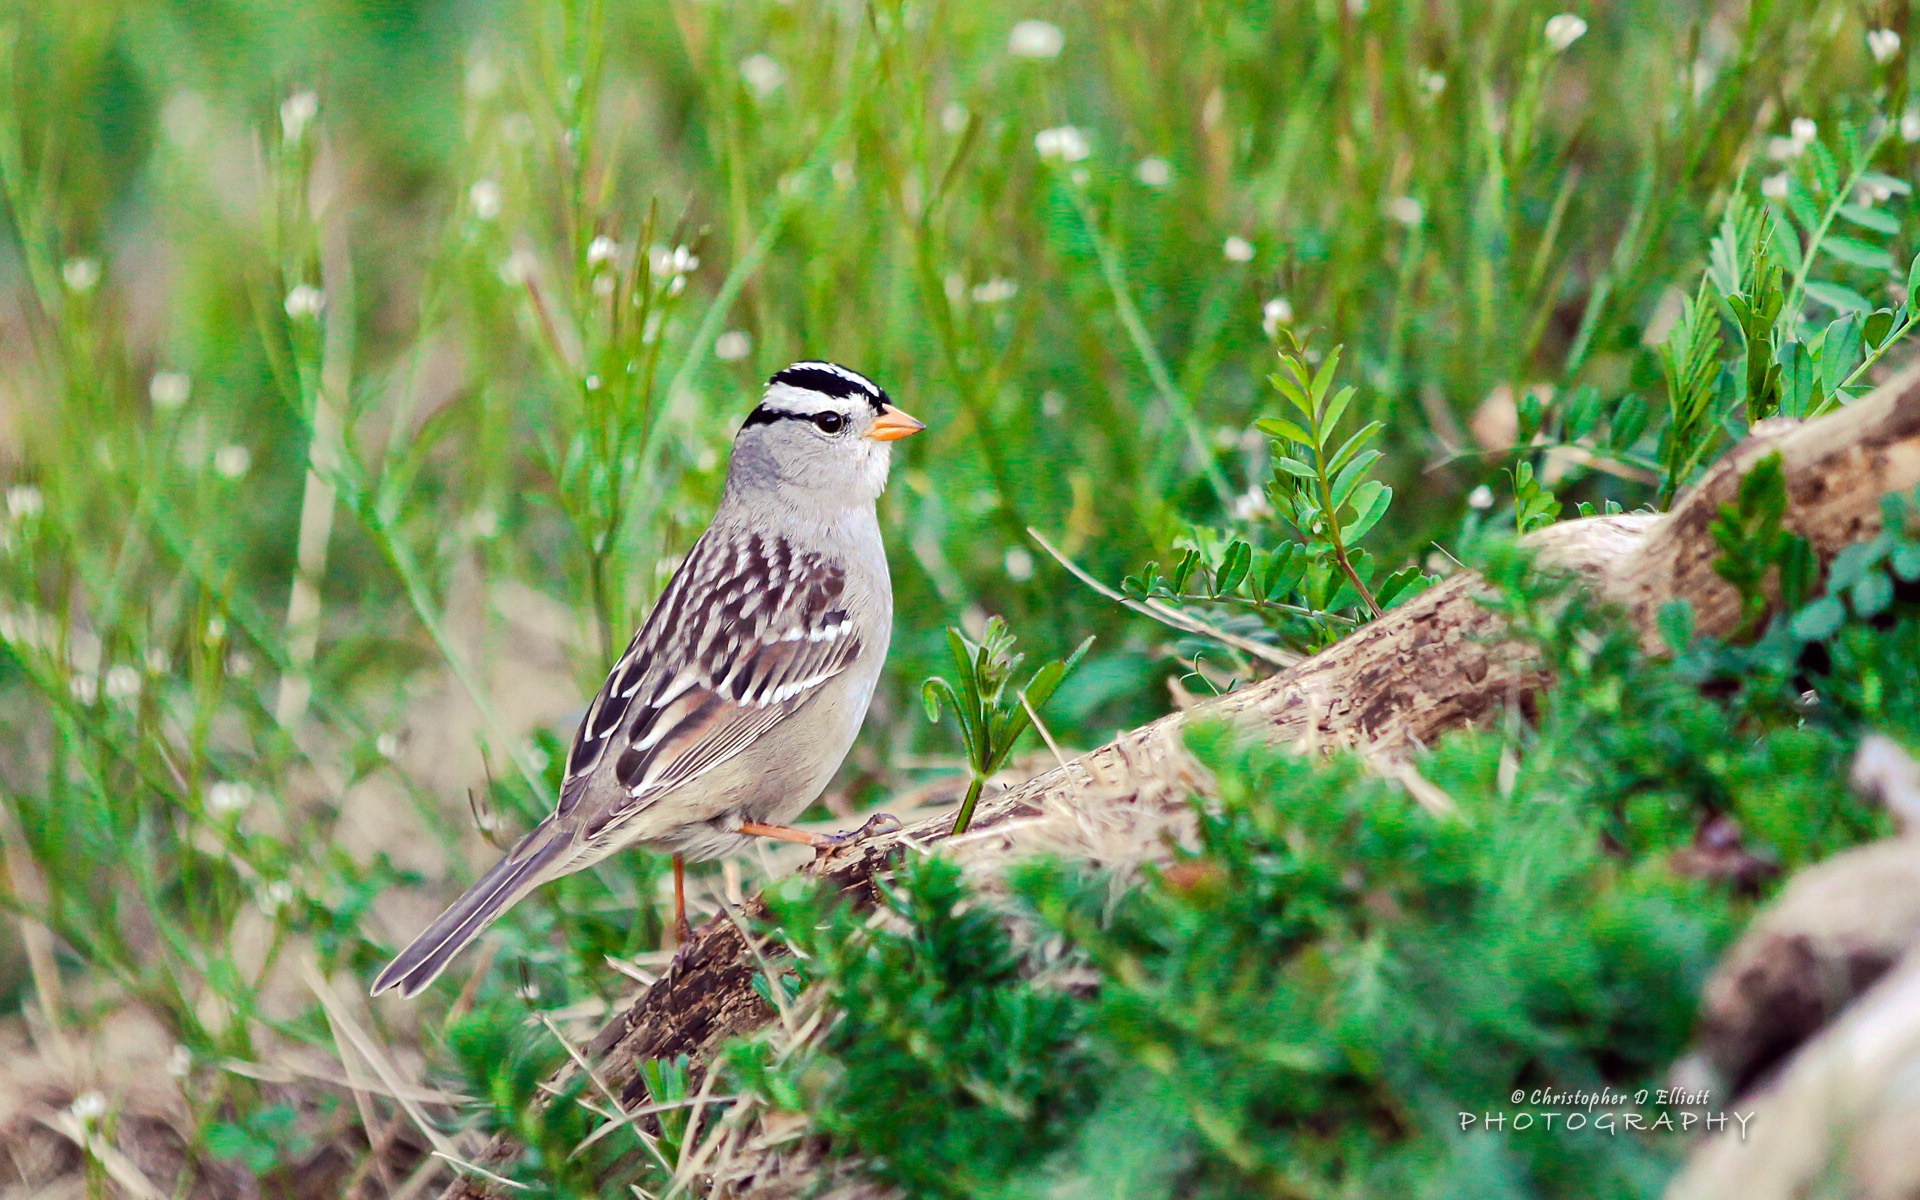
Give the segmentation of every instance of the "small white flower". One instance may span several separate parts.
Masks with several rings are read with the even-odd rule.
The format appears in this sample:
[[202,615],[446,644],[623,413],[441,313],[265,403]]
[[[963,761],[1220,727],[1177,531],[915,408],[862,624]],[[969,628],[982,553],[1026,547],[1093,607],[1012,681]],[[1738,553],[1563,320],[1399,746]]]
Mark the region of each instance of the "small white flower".
[[1165,158],[1157,156],[1150,156],[1140,161],[1135,170],[1135,178],[1144,185],[1158,189],[1169,186],[1172,179],[1172,170],[1170,162]]
[[1041,409],[1044,416],[1050,419],[1057,418],[1065,411],[1065,398],[1059,391],[1049,390],[1041,395]]
[[82,1125],[92,1125],[108,1112],[108,1099],[98,1090],[90,1090],[77,1095],[68,1110]]
[[1014,25],[1009,36],[1009,52],[1015,56],[1033,59],[1052,59],[1058,57],[1064,46],[1064,36],[1061,30],[1050,22],[1029,18]]
[[142,681],[139,673],[135,668],[123,664],[114,666],[107,671],[103,680],[105,696],[110,700],[117,701],[131,700],[140,694]]
[[289,142],[298,142],[318,112],[318,99],[316,94],[308,89],[290,95],[282,102],[279,113],[285,140]]
[[217,615],[209,618],[206,624],[203,634],[204,643],[209,646],[216,646],[223,641],[226,635],[226,624],[223,618]]
[[1892,188],[1876,180],[1863,180],[1856,189],[1854,197],[1855,201],[1865,207],[1872,207],[1891,199],[1895,193]]
[[254,792],[249,784],[235,781],[221,781],[209,786],[206,795],[206,806],[209,812],[219,817],[244,811],[253,802]]
[[1281,328],[1290,325],[1295,315],[1290,301],[1284,297],[1275,297],[1266,301],[1262,308],[1262,329],[1269,340],[1276,338]]
[[843,190],[849,188],[855,183],[857,178],[856,167],[853,161],[846,159],[836,159],[831,165],[830,174],[836,186]]
[[498,271],[498,276],[503,284],[510,287],[517,287],[525,284],[532,278],[536,268],[536,259],[530,251],[519,248],[509,255],[502,263]]
[[590,392],[598,391],[602,388],[603,384],[601,377],[597,374],[590,373],[584,378],[583,382],[586,390]]
[[1866,37],[1867,45],[1872,56],[1877,63],[1884,64],[1889,62],[1897,56],[1901,47],[1901,37],[1898,31],[1888,28],[1867,30]]
[[1230,507],[1230,515],[1237,521],[1250,521],[1262,519],[1272,515],[1271,505],[1263,489],[1255,487],[1235,497]]
[[1044,159],[1069,163],[1077,163],[1089,157],[1091,150],[1086,134],[1076,127],[1069,125],[1045,129],[1036,134],[1034,143],[1037,153]]
[[295,286],[288,293],[284,301],[284,308],[288,317],[296,320],[316,318],[325,307],[326,297],[322,290],[309,284],[302,283]]
[[1773,136],[1767,140],[1767,155],[1770,160],[1778,162],[1790,161],[1804,153],[1807,144],[1790,137]]
[[1787,172],[1782,171],[1766,177],[1761,181],[1760,190],[1764,198],[1775,200],[1785,200],[1789,191],[1789,176]]
[[498,535],[500,528],[500,517],[497,511],[488,505],[475,510],[467,520],[467,531],[477,539],[489,539]]
[[24,521],[38,517],[44,510],[44,499],[40,489],[32,485],[17,485],[7,489],[5,496],[6,511],[9,518],[16,521]]
[[90,293],[98,284],[101,277],[101,268],[98,260],[90,257],[76,257],[64,261],[62,268],[62,276],[65,286],[71,291],[78,294]]
[[1007,550],[1004,556],[1004,567],[1009,578],[1016,582],[1025,582],[1031,579],[1034,569],[1034,561],[1031,553],[1024,548],[1016,546]]
[[1252,261],[1255,256],[1255,249],[1252,243],[1245,238],[1235,235],[1225,239],[1222,249],[1223,255],[1227,261],[1235,263],[1247,263]]
[[1587,33],[1588,25],[1581,17],[1570,13],[1560,13],[1549,18],[1544,27],[1544,35],[1553,52],[1558,53],[1563,52]]
[[520,999],[526,1002],[530,1003],[537,1002],[541,995],[541,990],[537,984],[530,981],[519,986],[517,993]]
[[230,480],[239,479],[247,473],[251,464],[251,453],[246,446],[235,444],[230,444],[221,447],[215,451],[212,462],[214,471],[222,477]]
[[176,1043],[171,1049],[165,1067],[168,1074],[176,1078],[183,1078],[190,1073],[192,1065],[192,1054],[188,1047],[183,1044]]
[[1424,218],[1424,208],[1420,201],[1410,196],[1400,196],[1389,199],[1385,207],[1386,214],[1395,221],[1409,227],[1420,225]]
[[1901,117],[1899,125],[1900,135],[1904,142],[1912,143],[1920,140],[1920,110],[1909,110]]
[[69,691],[74,700],[84,707],[90,707],[97,702],[99,691],[99,679],[90,672],[82,671],[71,676],[69,684]]
[[1467,502],[1470,507],[1477,510],[1486,510],[1494,504],[1494,494],[1489,486],[1483,484],[1474,488],[1467,497]]
[[780,63],[765,53],[756,53],[743,61],[740,66],[741,75],[747,87],[756,98],[764,100],[769,97],[783,85],[786,79],[786,72]]
[[670,248],[660,245],[654,245],[649,252],[652,271],[655,276],[684,276],[699,266],[700,260],[686,245],[680,245]]
[[375,744],[376,752],[384,759],[391,761],[397,759],[400,748],[400,740],[397,734],[390,732],[381,733],[376,739]]
[[272,918],[279,910],[295,899],[296,893],[292,884],[285,880],[275,880],[266,884],[258,894],[257,903],[262,913]]
[[499,184],[492,180],[485,179],[474,182],[469,189],[468,197],[469,203],[476,217],[483,221],[492,221],[499,216],[502,209],[502,192]]
[[589,244],[586,254],[586,261],[590,268],[612,262],[618,254],[618,243],[610,237],[602,235],[595,237]]
[[498,64],[490,57],[479,57],[472,62],[465,75],[465,86],[469,95],[479,99],[490,97],[497,91],[504,80],[504,73]]
[[239,651],[234,651],[228,655],[225,661],[225,669],[227,674],[234,679],[245,679],[251,675],[254,667],[253,661],[249,655]]
[[1421,68],[1417,73],[1416,79],[1419,87],[1422,91],[1431,96],[1436,96],[1442,93],[1445,89],[1447,82],[1446,76],[1439,71],[1427,68]]
[[545,769],[549,761],[546,751],[534,743],[527,743],[524,748],[527,763],[537,771]]
[[1818,136],[1818,125],[1813,119],[1805,117],[1794,118],[1790,124],[1790,134],[1793,140],[1804,145],[1810,143]]
[[743,360],[750,354],[752,344],[750,335],[744,330],[729,330],[719,335],[715,340],[713,351],[716,359],[729,362]]
[[170,669],[171,664],[169,654],[163,649],[156,647],[149,649],[143,657],[143,665],[147,673],[156,676],[165,675]]
[[971,296],[974,303],[984,305],[1000,304],[1012,299],[1018,293],[1018,284],[1012,280],[997,277],[972,287]]
[[186,403],[191,394],[191,378],[182,371],[158,371],[152,376],[149,386],[149,397],[155,407],[165,409],[178,409]]
[[969,115],[967,109],[958,102],[949,102],[942,108],[940,119],[943,130],[950,135],[958,135],[966,129]]

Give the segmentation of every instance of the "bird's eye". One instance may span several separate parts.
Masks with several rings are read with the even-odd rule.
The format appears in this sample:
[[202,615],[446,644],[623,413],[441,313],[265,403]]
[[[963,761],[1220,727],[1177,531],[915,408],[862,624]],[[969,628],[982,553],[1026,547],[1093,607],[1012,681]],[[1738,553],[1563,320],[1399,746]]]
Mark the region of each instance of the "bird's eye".
[[831,412],[823,412],[814,416],[812,420],[816,427],[822,432],[830,435],[840,433],[846,424],[846,419],[842,414]]

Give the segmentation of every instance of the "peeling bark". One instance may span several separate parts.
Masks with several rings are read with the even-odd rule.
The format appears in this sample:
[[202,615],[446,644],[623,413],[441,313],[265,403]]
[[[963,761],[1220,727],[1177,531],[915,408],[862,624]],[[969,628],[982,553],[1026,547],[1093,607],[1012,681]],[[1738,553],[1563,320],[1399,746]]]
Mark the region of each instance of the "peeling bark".
[[[1201,773],[1181,742],[1188,722],[1196,716],[1228,719],[1278,743],[1357,748],[1382,757],[1405,754],[1452,730],[1487,719],[1545,684],[1542,667],[1526,647],[1507,636],[1499,616],[1478,600],[1485,584],[1463,572],[1382,616],[1323,652],[1256,684],[1150,723],[1001,795],[982,798],[971,831],[949,847],[962,862],[996,860],[1039,847],[1111,858],[1113,843],[1131,837],[1141,856],[1181,812]],[[1699,632],[1730,635],[1739,622],[1738,596],[1712,569],[1719,555],[1708,528],[1750,466],[1777,449],[1783,458],[1789,499],[1786,525],[1808,539],[1824,565],[1842,547],[1879,531],[1881,496],[1920,485],[1920,365],[1846,408],[1814,421],[1750,437],[1732,450],[1666,514],[1634,514],[1564,522],[1529,537],[1542,562],[1571,572],[1603,599],[1621,606],[1654,649],[1657,612],[1675,598],[1691,602]],[[710,921],[688,953],[591,1043],[605,1078],[629,1103],[642,1098],[636,1069],[645,1059],[684,1053],[701,1062],[723,1039],[766,1023],[773,1015],[751,988],[757,965],[734,922]],[[908,848],[944,841],[950,815],[844,848],[807,869],[847,887],[871,887],[873,876]],[[445,1195],[460,1200],[503,1194],[477,1179],[461,1179]],[[513,1147],[496,1141],[480,1162],[490,1167],[511,1158]],[[760,911],[756,900],[741,915],[749,920]]]

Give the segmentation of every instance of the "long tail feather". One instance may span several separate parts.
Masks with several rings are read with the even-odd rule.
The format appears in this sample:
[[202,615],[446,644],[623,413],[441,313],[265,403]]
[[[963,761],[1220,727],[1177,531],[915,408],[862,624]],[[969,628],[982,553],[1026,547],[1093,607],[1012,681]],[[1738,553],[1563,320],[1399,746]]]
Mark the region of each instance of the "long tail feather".
[[542,872],[572,844],[571,832],[546,824],[531,833],[422,932],[382,970],[370,989],[373,996],[396,987],[409,999],[422,991],[442,972],[449,962],[508,908],[548,877]]

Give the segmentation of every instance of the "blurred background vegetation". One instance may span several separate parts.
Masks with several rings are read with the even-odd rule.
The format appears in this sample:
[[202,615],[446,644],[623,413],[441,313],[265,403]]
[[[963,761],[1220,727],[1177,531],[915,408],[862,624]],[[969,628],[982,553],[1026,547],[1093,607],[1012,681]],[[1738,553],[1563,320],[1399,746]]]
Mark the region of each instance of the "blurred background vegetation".
[[[69,6],[11,0],[0,29],[0,718],[7,931],[0,943],[0,1006],[49,1067],[14,1090],[95,1130],[141,1117],[185,1132],[166,1144],[183,1189],[329,1159],[329,1186],[386,1176],[375,1147],[421,1134],[353,1098],[450,1063],[444,1031],[467,1012],[533,1004],[590,1027],[628,981],[660,966],[660,862],[633,853],[526,901],[478,960],[415,1006],[348,1003],[374,966],[547,803],[572,721],[714,505],[732,432],[771,370],[820,356],[866,371],[930,428],[903,447],[883,510],[898,601],[894,653],[866,731],[819,817],[957,795],[955,738],[919,715],[919,681],[947,665],[945,628],[1003,616],[1038,658],[1098,639],[1047,710],[1061,743],[1087,747],[1191,694],[1235,686],[1272,660],[1144,619],[1076,580],[1031,534],[1108,585],[1194,549],[1208,579],[1235,537],[1267,551],[1314,531],[1267,486],[1280,450],[1253,423],[1285,407],[1267,381],[1278,341],[1317,365],[1338,344],[1353,428],[1378,420],[1372,471],[1399,499],[1373,514],[1372,561],[1440,573],[1468,535],[1590,509],[1663,503],[1759,412],[1724,405],[1703,422],[1663,356],[1737,195],[1772,209],[1796,247],[1785,329],[1829,364],[1799,413],[1862,390],[1904,324],[1919,116],[1907,109],[1907,6],[1894,0],[1622,1],[1575,10],[1519,0],[1002,3],[602,3],[597,0],[108,0]],[[1200,618],[1283,655],[1318,646],[1369,613],[1333,576],[1298,586],[1303,621],[1253,600],[1193,600]],[[125,1100],[128,1066],[175,1100]],[[710,895],[738,894],[739,871],[712,867]]]

